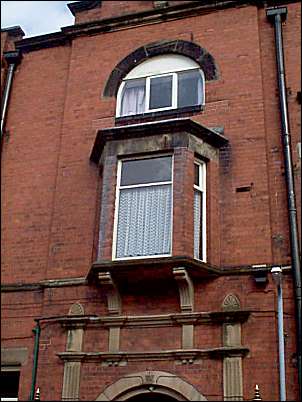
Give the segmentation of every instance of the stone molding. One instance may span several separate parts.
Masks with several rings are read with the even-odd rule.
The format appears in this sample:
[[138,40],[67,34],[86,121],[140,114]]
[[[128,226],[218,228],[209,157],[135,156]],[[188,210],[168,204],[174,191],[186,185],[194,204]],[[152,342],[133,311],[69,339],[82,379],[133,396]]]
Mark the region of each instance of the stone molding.
[[206,399],[197,389],[190,384],[174,374],[168,372],[156,371],[146,371],[127,375],[126,375],[107,387],[105,389],[96,399],[98,401],[110,401],[117,400],[121,401],[126,400],[135,395],[141,395],[152,392],[156,398],[156,395],[164,394],[168,395],[177,400],[200,401],[205,401]]
[[[1,292],[4,293],[8,292],[29,291],[39,291],[45,288],[53,287],[78,286],[87,285],[89,282],[89,278],[81,277],[77,278],[61,278],[50,280],[46,280],[35,283],[22,283],[24,284],[17,283],[1,283]],[[256,272],[269,273],[273,265],[271,264],[266,264],[263,268],[259,269],[255,269],[252,265],[248,265],[235,267],[212,267],[208,266],[209,269],[211,269],[216,277],[219,276],[247,275],[253,277]],[[292,270],[290,265],[276,264],[282,268],[282,272],[287,275],[291,274]],[[97,268],[100,264],[99,262],[95,262],[93,265]],[[106,262],[107,267],[109,262]]]
[[239,357],[244,356],[249,352],[249,348],[243,347],[218,347],[203,349],[185,349],[187,350],[179,349],[171,350],[149,351],[135,351],[105,352],[65,352],[57,353],[57,356],[65,362],[72,361],[99,362],[104,366],[125,366],[130,361],[158,361],[173,360],[180,364],[189,364],[198,363],[202,359],[220,359],[226,357]]
[[177,267],[173,268],[173,273],[174,277],[177,282],[179,291],[180,301],[180,308],[182,312],[193,312],[194,308],[194,287],[191,279],[188,273],[185,268],[181,267]]
[[197,325],[227,323],[244,322],[248,319],[250,312],[246,310],[241,310],[239,311],[199,312],[155,315],[135,316],[88,316],[64,318],[58,318],[56,321],[66,328],[71,328],[83,324],[87,326],[92,326],[111,327],[115,326],[120,327],[142,327],[146,328],[151,327],[161,327],[181,325]]
[[107,300],[107,303],[108,313],[113,315],[117,315],[121,314],[122,308],[121,298],[117,287],[111,276],[110,272],[99,272],[98,275],[98,282],[106,296]]

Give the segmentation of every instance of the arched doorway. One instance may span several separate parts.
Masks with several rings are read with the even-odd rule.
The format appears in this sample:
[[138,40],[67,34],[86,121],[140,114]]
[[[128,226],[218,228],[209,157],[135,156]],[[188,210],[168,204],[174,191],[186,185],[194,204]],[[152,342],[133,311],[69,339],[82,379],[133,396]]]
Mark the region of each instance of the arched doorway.
[[96,401],[129,401],[133,402],[138,401],[142,402],[173,401],[206,401],[206,398],[191,384],[177,376],[168,372],[156,371],[145,371],[124,376],[109,386],[97,397]]

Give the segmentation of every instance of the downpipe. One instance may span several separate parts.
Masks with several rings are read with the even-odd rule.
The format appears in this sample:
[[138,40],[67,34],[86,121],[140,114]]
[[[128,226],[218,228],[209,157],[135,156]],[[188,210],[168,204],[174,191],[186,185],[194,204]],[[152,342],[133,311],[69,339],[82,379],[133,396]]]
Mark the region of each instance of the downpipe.
[[39,348],[41,329],[40,324],[40,320],[36,318],[36,325],[33,331],[35,334],[34,348],[33,357],[32,379],[29,401],[33,401],[35,396],[35,392],[37,375],[38,361]]
[[[41,329],[40,322],[42,321],[46,322],[51,321],[58,321],[62,319],[78,318],[83,319],[83,315],[56,315],[52,316],[39,317],[35,319],[36,325],[32,331],[35,335],[34,343],[33,360],[32,377],[29,401],[35,400],[36,386],[37,375],[38,365],[38,361],[40,342]],[[86,315],[85,318],[89,320],[92,320],[98,317],[95,315]]]
[[18,51],[14,51],[12,52],[8,52],[4,53],[4,58],[6,61],[8,65],[8,70],[5,85],[2,99],[1,112],[1,145],[2,143],[2,137],[3,139],[5,125],[8,106],[14,74],[15,68],[20,61],[21,59],[21,53]]
[[302,340],[301,311],[301,275],[297,221],[297,213],[295,200],[295,196],[293,172],[290,136],[288,118],[287,100],[285,78],[284,58],[282,32],[282,21],[286,19],[287,11],[285,6],[280,8],[270,8],[266,10],[267,18],[274,24],[275,34],[276,55],[279,93],[279,101],[281,118],[283,150],[285,167],[285,174],[287,189],[287,194],[289,217],[290,240],[292,264],[294,284],[296,319],[297,341],[297,362],[298,372],[299,392],[300,400],[302,400],[302,362],[301,358]]

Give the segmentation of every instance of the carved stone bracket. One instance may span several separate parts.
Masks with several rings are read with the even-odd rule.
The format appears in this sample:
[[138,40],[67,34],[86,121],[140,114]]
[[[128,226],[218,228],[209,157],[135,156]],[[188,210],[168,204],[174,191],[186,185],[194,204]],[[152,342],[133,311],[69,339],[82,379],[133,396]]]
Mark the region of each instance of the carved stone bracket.
[[178,284],[179,293],[180,297],[180,304],[181,312],[193,312],[194,308],[194,287],[191,279],[188,273],[185,268],[181,267],[176,267],[178,268],[173,268],[173,271],[174,277]]
[[98,275],[98,281],[106,295],[107,299],[108,313],[113,315],[117,315],[121,314],[122,308],[121,298],[117,287],[113,280],[111,275],[110,272],[99,272]]

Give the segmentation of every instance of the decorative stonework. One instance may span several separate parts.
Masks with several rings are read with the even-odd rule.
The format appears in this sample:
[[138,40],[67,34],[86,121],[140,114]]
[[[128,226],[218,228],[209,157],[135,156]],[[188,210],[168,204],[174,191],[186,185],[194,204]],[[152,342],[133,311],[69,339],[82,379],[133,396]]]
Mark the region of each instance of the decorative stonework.
[[65,401],[74,401],[79,400],[80,375],[81,363],[82,362],[65,362],[64,367],[63,387],[62,394],[62,400]]
[[200,401],[205,401],[206,399],[199,391],[190,384],[179,377],[168,372],[154,371],[145,371],[124,376],[114,383],[109,386],[97,397],[96,401],[111,401],[116,400],[123,401],[137,395],[142,395],[153,392],[155,398],[164,394],[176,399],[177,400]]
[[[81,362],[74,358],[74,361],[69,361],[64,363],[64,375],[63,379],[62,400],[64,401],[79,400],[80,378]],[[67,336],[66,351],[69,352],[81,352],[82,348],[84,329],[85,324],[78,323],[76,327],[68,330]],[[68,315],[73,316],[79,316],[84,315],[84,308],[80,303],[76,303],[71,306],[69,310]]]
[[180,297],[180,307],[182,312],[193,312],[194,308],[194,289],[192,281],[190,277],[185,268],[181,267],[177,268],[173,268],[173,271],[174,277],[178,284],[179,293]]
[[243,400],[243,395],[242,372],[242,357],[229,357],[231,358],[226,357],[223,362],[224,384],[224,401],[239,401]]
[[[224,396],[224,400],[229,401],[234,401],[243,400],[243,386],[242,363],[242,356],[225,356],[223,362],[223,376]],[[241,347],[241,324],[238,322],[227,322],[223,324],[223,346],[228,347]],[[225,297],[221,308],[226,312],[235,312],[240,310],[240,302],[237,296],[230,294]]]
[[226,296],[222,304],[222,309],[225,311],[233,311],[240,310],[240,302],[237,296],[233,294],[230,294]]
[[122,308],[120,295],[110,273],[111,272],[99,272],[98,275],[98,281],[101,286],[103,291],[107,297],[107,301],[108,313],[113,315],[117,315],[121,314]]
[[76,303],[72,305],[69,310],[68,315],[84,315],[84,310],[83,306],[79,303]]

